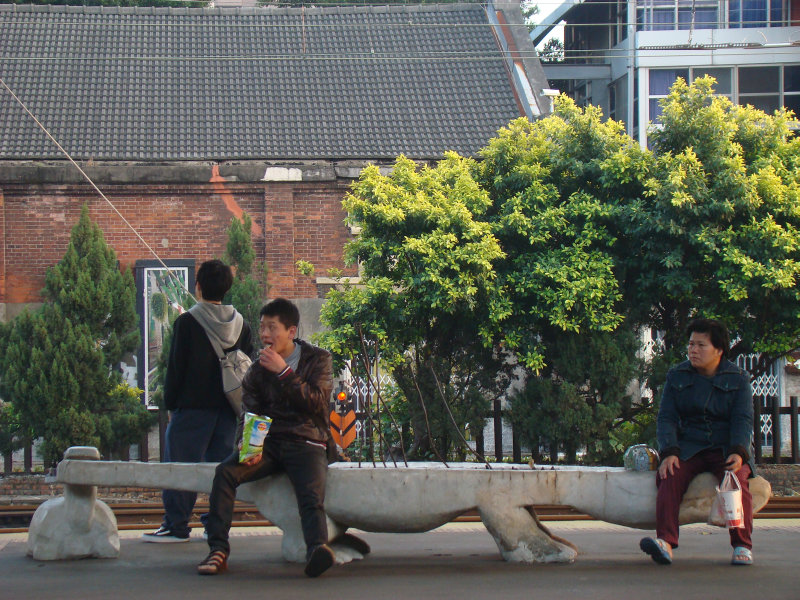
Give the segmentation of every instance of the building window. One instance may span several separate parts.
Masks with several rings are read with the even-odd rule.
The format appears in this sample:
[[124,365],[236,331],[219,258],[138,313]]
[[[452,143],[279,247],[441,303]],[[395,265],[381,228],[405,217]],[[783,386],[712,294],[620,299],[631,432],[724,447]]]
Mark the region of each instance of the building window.
[[775,26],[783,26],[783,0],[729,0],[729,27],[734,28],[749,28]]
[[688,69],[655,69],[649,71],[649,119],[654,123],[661,123],[662,108],[660,101],[668,95],[671,87],[679,76],[688,81]]
[[591,103],[591,81],[585,80],[576,81],[572,96],[577,106],[585,108],[587,106]]
[[627,2],[623,0],[617,0],[616,9],[616,41],[622,41],[627,39],[627,24],[628,20],[627,9]]
[[675,28],[676,19],[675,15],[676,7],[674,0],[641,0],[637,6],[637,21],[639,30],[652,31],[671,30]]
[[[641,31],[653,31],[683,29],[748,28],[785,26],[788,22],[788,4],[782,0],[730,0],[726,3],[722,0],[637,0],[637,28]],[[724,22],[725,6],[727,6],[728,23]]]
[[780,67],[739,67],[739,92],[738,103],[742,105],[748,104],[769,114],[778,109],[781,105],[780,92]]
[[783,106],[793,111],[796,119],[800,119],[800,65],[784,66],[784,97]]
[[649,120],[656,125],[661,123],[662,109],[659,102],[669,94],[669,90],[679,76],[685,79],[690,76],[692,81],[708,74],[716,79],[714,90],[717,95],[724,96],[741,105],[750,105],[769,114],[782,107],[795,111],[795,115],[800,115],[800,65],[786,65],[784,66],[768,66],[738,67],[734,75],[734,68],[708,67],[686,69],[650,69],[649,74]]
[[732,68],[694,68],[692,71],[692,82],[696,79],[701,78],[707,75],[713,77],[717,81],[714,85],[714,92],[718,95],[725,96],[732,100]]
[[653,31],[683,29],[711,29],[720,27],[720,6],[718,0],[639,0],[637,7],[637,26],[640,31]]
[[716,2],[710,3],[705,3],[697,2],[695,7],[687,6],[678,6],[678,29],[713,29],[720,28],[718,14],[719,10]]

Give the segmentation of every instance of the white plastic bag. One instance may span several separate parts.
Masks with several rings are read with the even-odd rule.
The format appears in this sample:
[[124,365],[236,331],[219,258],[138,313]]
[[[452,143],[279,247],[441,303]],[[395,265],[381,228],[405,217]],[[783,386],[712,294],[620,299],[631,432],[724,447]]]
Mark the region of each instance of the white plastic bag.
[[735,474],[731,471],[726,471],[721,485],[716,487],[717,495],[717,502],[721,516],[727,528],[744,528],[744,518],[740,484]]

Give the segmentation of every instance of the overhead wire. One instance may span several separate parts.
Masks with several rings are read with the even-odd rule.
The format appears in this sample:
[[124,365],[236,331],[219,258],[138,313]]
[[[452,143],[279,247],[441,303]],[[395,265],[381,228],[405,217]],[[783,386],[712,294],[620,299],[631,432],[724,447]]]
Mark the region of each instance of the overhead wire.
[[[219,55],[173,56],[152,55],[146,56],[111,55],[89,56],[3,56],[0,60],[19,61],[87,60],[214,61],[334,60],[340,61],[355,60],[398,60],[425,61],[493,60],[511,53],[501,51],[486,53],[446,50],[409,53],[370,52],[350,53],[334,52],[259,54],[240,56]],[[417,23],[409,20],[399,23],[312,23],[306,16],[305,10],[298,11],[300,21],[296,23],[242,23],[220,22],[209,19],[200,24],[193,22],[152,22],[147,20],[104,22],[70,21],[55,21],[22,23],[4,17],[28,13],[16,12],[0,13],[0,28],[5,23],[49,30],[67,27],[136,28],[166,28],[200,27],[207,31],[219,28],[232,29],[298,29],[304,32],[316,29],[346,29],[365,28],[372,30],[406,28],[486,28],[497,29],[498,25],[490,23]],[[560,53],[575,60],[589,58],[600,59],[632,57],[644,48],[562,49]],[[661,57],[686,56],[686,51],[710,49],[702,44],[693,45],[689,43],[694,32],[701,31],[692,23],[690,27],[672,27],[670,31],[686,31],[689,36],[686,44],[675,44],[643,49],[650,51],[658,50]],[[774,54],[795,53],[791,42],[784,48],[760,44],[751,39],[757,31],[746,28],[728,28],[741,30],[742,41],[724,45],[728,49],[744,48],[753,49],[770,49]],[[627,22],[568,23],[569,27],[627,27]],[[513,57],[538,58],[541,54],[536,51],[514,51]],[[509,25],[509,27],[524,27],[528,30],[538,24]],[[636,24],[640,31],[654,31],[653,25],[642,27]],[[48,14],[61,16],[68,14],[57,12]],[[230,16],[240,14],[234,10]],[[106,15],[111,13],[86,13]],[[272,16],[268,10],[265,15]]]
[[[323,16],[306,11],[306,23],[302,24],[302,10],[298,7],[297,15],[288,15],[266,11],[262,14],[256,13],[239,13],[235,9],[229,14],[210,13],[203,15],[209,18],[199,26],[197,22],[181,22],[176,20],[155,22],[146,20],[136,21],[117,21],[99,22],[70,20],[34,21],[22,24],[19,19],[9,18],[17,15],[46,14],[53,16],[67,16],[75,13],[59,12],[46,13],[24,12],[0,12],[0,25],[4,22],[28,25],[32,27],[49,27],[118,28],[122,27],[167,28],[201,27],[209,29],[225,28],[232,29],[372,29],[380,28],[431,29],[459,28],[472,29],[498,29],[499,25],[491,23],[460,22],[436,23],[415,22],[412,15],[396,13],[404,17],[409,16],[412,20],[393,22],[362,22],[320,23],[308,22],[309,17]],[[561,24],[571,27],[583,27],[636,26],[639,31],[690,31],[690,22],[644,23],[638,21],[630,22],[625,20],[603,21],[575,21],[565,22],[563,18],[556,22],[544,21],[529,21],[517,24],[504,24],[503,28],[531,30],[540,26],[556,26]],[[728,25],[730,20],[703,21],[701,29],[735,29],[744,32],[751,29],[765,28],[772,29],[789,27],[788,19],[779,20],[765,19],[744,22],[738,27],[709,27]],[[212,22],[212,18],[231,16],[259,16],[272,17],[297,16],[301,22],[249,23]],[[111,16],[138,17],[170,17],[195,16],[188,12],[184,14],[134,13],[104,13],[86,12],[88,16],[106,17]],[[363,13],[364,17],[373,13]],[[694,28],[698,29],[696,22]]]
[[[538,51],[507,51],[475,52],[450,50],[407,52],[364,52],[264,53],[240,55],[224,55],[208,54],[188,56],[150,54],[146,55],[127,54],[14,56],[6,54],[0,61],[19,62],[139,61],[146,62],[224,62],[317,61],[408,62],[420,61],[433,62],[472,62],[514,58],[543,58],[544,65],[567,65],[589,60],[627,59],[645,52],[658,52],[658,56],[666,58],[688,58],[694,53],[704,54],[710,49],[724,49],[735,55],[737,51],[770,50],[770,56],[793,55],[797,52],[791,42],[784,46],[766,45],[754,42],[747,28],[740,30],[745,36],[741,42],[719,45],[689,44],[695,29],[674,28],[673,31],[686,31],[690,37],[687,43],[635,48],[628,47],[589,49],[566,48],[557,51],[565,60],[549,60]],[[227,28],[298,28],[304,31],[317,28],[336,29],[369,28],[373,30],[387,28],[466,28],[470,27],[497,28],[495,23],[422,23],[410,21],[399,23],[313,23],[306,19],[305,5],[289,4],[290,8],[297,8],[301,19],[299,23],[240,23],[205,21],[199,26],[204,29]],[[120,22],[53,21],[24,23],[33,28],[91,27],[120,28],[198,27],[198,23],[184,23],[179,21],[155,22],[142,20]],[[627,24],[616,22],[570,23],[571,26],[591,26],[606,27]],[[29,14],[22,11],[0,12],[0,28],[7,16]],[[621,2],[600,0],[589,5],[625,5]],[[87,14],[108,16],[109,12],[92,12]],[[67,12],[53,12],[46,14],[61,16]],[[537,24],[517,25],[529,29]],[[229,16],[241,14],[235,8]],[[264,14],[270,16],[276,14],[265,9]],[[20,25],[19,20],[14,20],[16,25]],[[374,4],[363,4],[368,8]],[[574,6],[583,5],[577,1]]]
[[[318,53],[301,55],[287,54],[237,56],[213,55],[181,56],[136,56],[116,55],[94,56],[60,56],[50,57],[12,56],[0,57],[0,63],[69,63],[111,61],[146,62],[264,62],[279,61],[306,62],[310,60],[336,62],[358,61],[377,62],[423,61],[437,63],[496,61],[500,59],[519,58],[541,59],[545,66],[549,64],[577,64],[585,66],[593,66],[586,63],[551,62],[539,52],[498,52],[493,54],[444,52],[419,55],[397,54],[364,54]],[[659,52],[658,56],[664,58],[686,57],[695,52],[702,56],[710,50],[729,50],[733,56],[738,51],[751,53],[755,50],[769,51],[770,57],[765,57],[765,61],[776,55],[797,56],[800,64],[800,55],[796,46],[776,47],[741,43],[743,44],[708,47],[703,44],[643,47],[635,49],[567,49],[558,51],[571,61],[626,58],[636,56],[646,52]]]
[[[278,28],[284,30],[298,28],[304,33],[303,40],[307,30],[322,29],[342,30],[364,28],[372,30],[380,29],[445,28],[487,28],[496,29],[499,25],[492,23],[455,22],[451,23],[427,23],[414,21],[415,15],[397,14],[409,19],[402,22],[389,23],[385,22],[371,22],[315,23],[306,18],[306,4],[291,4],[277,3],[278,8],[294,8],[301,21],[293,23],[282,20],[272,23],[243,23],[221,22],[217,19],[208,19],[198,26],[206,30],[240,28],[253,29]],[[115,28],[123,27],[152,28],[166,28],[198,27],[197,22],[183,22],[173,19],[168,22],[155,22],[145,19],[131,21],[130,17],[149,16],[177,16],[172,13],[158,12],[158,7],[143,7],[142,12],[123,14],[128,20],[111,22],[97,22],[70,20],[53,20],[46,22],[25,23],[32,27],[52,28],[71,27],[92,27]],[[620,20],[564,23],[569,27],[617,27],[626,28],[630,25],[636,26],[638,31],[687,31],[690,41],[696,26],[694,17],[690,24],[672,23],[673,27],[667,29],[661,24],[641,24]],[[551,25],[555,27],[558,23],[542,21],[530,21],[522,24],[503,24],[510,29],[524,27],[528,32],[539,25]],[[587,3],[575,2],[573,6],[626,6],[624,2],[601,0]],[[14,15],[29,14],[28,12],[14,10],[0,14],[0,27],[4,21],[15,21],[19,26],[19,19],[13,19]],[[263,9],[263,16],[280,18],[288,13],[274,13],[275,4],[271,4]],[[350,57],[329,53],[317,53],[314,58],[333,58],[346,61]],[[230,60],[232,57],[183,57],[182,60]],[[378,57],[382,59],[411,60],[422,60],[420,56],[409,57],[405,55],[388,58],[385,54]],[[233,17],[242,14],[235,8],[228,13],[213,13],[214,17]],[[740,29],[745,38],[740,43],[746,43],[750,36],[747,27],[729,27],[726,29]],[[713,29],[709,25],[726,25],[726,21],[704,22],[702,29]],[[637,4],[637,10],[646,10],[653,7],[651,1]],[[762,24],[784,26],[789,23],[785,20],[776,23],[767,18]],[[590,51],[577,49],[569,49],[564,52],[573,52],[576,56]],[[621,51],[609,48],[613,55],[603,55],[604,57],[619,56]],[[112,14],[107,12],[87,12],[86,14],[102,16]],[[369,8],[376,5],[366,3],[362,5],[347,5],[353,7],[362,7]],[[70,13],[64,12],[46,13],[64,17]],[[262,54],[261,60],[275,60],[274,54],[265,58]],[[258,11],[252,12],[248,10],[247,16],[260,15]],[[329,4],[323,1],[309,6],[309,7]],[[449,53],[445,60],[453,61],[453,54]],[[394,4],[389,7],[402,8],[403,4]],[[283,60],[295,58],[280,56],[276,59]],[[364,12],[363,16],[371,16],[371,12]],[[342,5],[330,1],[330,5]],[[163,60],[162,56],[151,60]],[[693,1],[692,7],[694,15],[695,2]],[[485,6],[485,2],[475,3]],[[685,55],[682,47],[680,55]],[[560,1],[551,4],[561,5]],[[374,56],[358,58],[375,58]]]

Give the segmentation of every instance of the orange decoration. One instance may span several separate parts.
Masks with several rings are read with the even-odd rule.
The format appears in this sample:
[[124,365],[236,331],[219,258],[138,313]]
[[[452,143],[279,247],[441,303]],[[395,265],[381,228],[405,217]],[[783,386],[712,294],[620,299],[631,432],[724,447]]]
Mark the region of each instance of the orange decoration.
[[356,438],[356,427],[355,429],[356,415],[352,409],[342,416],[333,410],[330,415],[330,424],[331,434],[335,442],[343,449],[347,448]]

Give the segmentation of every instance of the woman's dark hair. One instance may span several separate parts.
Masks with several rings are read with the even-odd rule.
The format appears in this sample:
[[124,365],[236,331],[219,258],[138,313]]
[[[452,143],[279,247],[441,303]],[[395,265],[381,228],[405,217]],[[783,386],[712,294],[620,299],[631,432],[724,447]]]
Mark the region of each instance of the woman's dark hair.
[[231,268],[220,260],[215,259],[208,261],[202,263],[196,274],[196,281],[200,288],[204,300],[213,301],[221,301],[233,284],[233,274]]
[[293,326],[297,327],[299,325],[300,317],[299,311],[296,305],[290,301],[284,298],[276,298],[262,307],[260,311],[260,316],[276,317],[287,329]]
[[725,325],[714,319],[699,318],[692,321],[687,328],[687,333],[689,337],[693,332],[708,334],[712,345],[716,348],[722,350],[724,357],[727,357],[729,351],[730,339],[728,331]]

